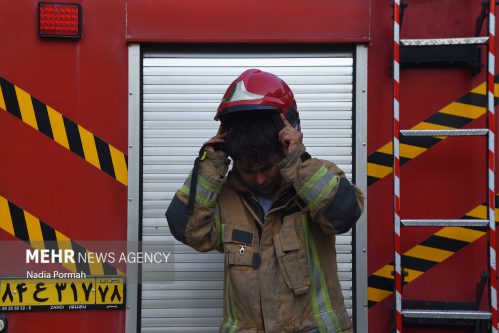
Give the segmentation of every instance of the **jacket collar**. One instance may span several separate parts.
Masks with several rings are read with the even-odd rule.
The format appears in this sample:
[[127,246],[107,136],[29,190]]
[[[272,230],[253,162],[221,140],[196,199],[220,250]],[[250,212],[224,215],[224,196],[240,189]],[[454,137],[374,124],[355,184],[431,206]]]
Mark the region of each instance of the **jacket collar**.
[[[250,193],[252,197],[256,198],[257,196],[247,185],[242,178],[237,172],[234,167],[228,174],[226,183],[230,188],[239,193],[248,192]],[[281,183],[279,187],[275,192],[279,194],[275,197],[277,198],[282,195],[282,193],[292,187],[292,183],[286,182],[281,176]]]
[[[290,182],[286,182],[283,177],[280,187],[276,191],[278,194],[269,212],[280,209],[285,208],[298,195]],[[250,190],[236,170],[232,169],[228,174],[226,183],[230,188],[238,193],[242,196],[247,199],[251,199],[255,202],[258,202],[257,196],[254,192]]]

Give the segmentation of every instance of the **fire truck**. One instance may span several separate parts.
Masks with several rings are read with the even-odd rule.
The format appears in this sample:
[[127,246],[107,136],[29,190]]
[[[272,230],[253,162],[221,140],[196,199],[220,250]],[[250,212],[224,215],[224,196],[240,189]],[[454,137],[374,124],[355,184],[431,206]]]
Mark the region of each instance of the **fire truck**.
[[246,69],[256,68],[276,74],[288,83],[295,94],[307,151],[313,156],[335,162],[365,194],[366,210],[352,230],[336,237],[338,271],[345,302],[357,333],[416,332],[497,332],[495,201],[495,145],[495,3],[485,0],[352,0],[264,1],[190,0],[12,1],[0,0],[0,332],[218,333],[223,313],[223,255],[214,252],[200,254],[174,240],[163,215],[177,189],[182,185],[203,142],[216,132],[215,111],[228,84]]

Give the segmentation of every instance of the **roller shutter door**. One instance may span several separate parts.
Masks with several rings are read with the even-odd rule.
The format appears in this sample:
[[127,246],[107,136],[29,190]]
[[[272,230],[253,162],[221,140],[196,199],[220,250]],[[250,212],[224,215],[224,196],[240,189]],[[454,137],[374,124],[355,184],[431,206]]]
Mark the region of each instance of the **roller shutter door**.
[[[166,223],[164,213],[176,191],[183,183],[201,144],[216,132],[218,125],[213,119],[215,110],[228,84],[245,69],[257,68],[274,73],[287,82],[295,94],[301,119],[305,145],[312,156],[333,161],[339,165],[351,180],[352,158],[353,55],[347,52],[307,53],[191,53],[149,51],[143,54],[143,206],[142,232],[144,241],[159,240],[175,241],[175,281],[166,283],[146,283],[142,284],[141,317],[142,332],[188,333],[204,333],[217,332],[222,319],[223,271],[223,255],[215,252],[200,254],[174,240]],[[352,303],[352,238],[350,233],[337,237],[339,274],[347,308],[351,315]]]

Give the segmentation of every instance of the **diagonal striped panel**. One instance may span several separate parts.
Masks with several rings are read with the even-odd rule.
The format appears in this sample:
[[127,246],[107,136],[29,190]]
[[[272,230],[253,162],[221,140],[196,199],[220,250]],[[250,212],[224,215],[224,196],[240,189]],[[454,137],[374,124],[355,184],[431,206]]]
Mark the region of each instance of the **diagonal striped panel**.
[[[463,248],[487,234],[486,232],[470,227],[444,227],[419,244],[405,252],[402,256],[402,265],[408,273],[404,283],[410,283],[430,269],[449,258]],[[392,275],[393,269],[393,261],[376,271],[368,277],[368,303],[370,307],[392,295],[394,288],[394,280]],[[487,219],[487,202],[469,211],[463,218],[476,219]],[[496,196],[496,207],[499,202],[499,196]],[[499,222],[497,218],[499,211],[496,209],[496,222]]]
[[79,156],[98,169],[112,177],[125,186],[128,184],[127,156],[115,147],[104,141],[89,131],[52,108],[12,83],[1,77],[0,78],[0,108],[6,111],[37,131],[42,133],[52,140]]
[[[486,114],[486,85],[483,83],[465,95],[459,98],[443,108],[433,115],[411,128],[413,130],[438,129],[457,129],[461,128],[480,117]],[[368,179],[368,186],[373,184],[392,173],[392,165],[393,161],[392,150],[392,141],[390,141],[369,156],[367,169]],[[400,160],[401,166],[420,155],[433,146],[447,137],[406,137],[402,136],[400,144]],[[495,76],[495,90],[497,96],[499,93],[499,76]],[[496,97],[495,105],[498,101]]]
[[[25,242],[35,249],[47,249],[60,250],[69,249],[74,251],[76,257],[81,253],[88,253],[89,251],[76,242],[72,240],[67,236],[58,231],[0,195],[0,229],[4,230],[8,233]],[[83,272],[88,275],[125,275],[123,272],[106,262],[98,262],[96,259],[92,264],[82,263],[66,263],[62,265],[73,273],[78,273]]]

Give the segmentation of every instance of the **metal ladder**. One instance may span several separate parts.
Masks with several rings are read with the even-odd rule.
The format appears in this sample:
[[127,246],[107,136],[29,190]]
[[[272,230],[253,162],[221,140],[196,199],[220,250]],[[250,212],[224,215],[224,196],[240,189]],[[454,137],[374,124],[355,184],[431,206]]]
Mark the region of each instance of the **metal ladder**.
[[[494,145],[495,131],[494,99],[495,53],[495,1],[488,1],[488,36],[482,37],[477,37],[442,39],[400,39],[400,29],[403,11],[407,5],[399,0],[395,0],[393,6],[394,29],[393,90],[393,121],[394,209],[395,281],[395,329],[396,333],[402,333],[403,320],[411,318],[442,319],[465,319],[480,321],[487,321],[487,332],[491,326],[491,332],[498,333],[498,319],[496,277],[496,243],[495,220],[495,189],[494,185],[495,167],[495,149]],[[488,70],[486,83],[487,89],[487,128],[481,129],[431,130],[400,130],[399,121],[400,98],[399,94],[400,82],[400,45],[410,47],[448,45],[486,45],[488,53],[487,58]],[[446,219],[401,219],[400,192],[400,136],[410,137],[417,136],[486,136],[488,140],[488,158],[487,162],[488,172],[488,220]],[[401,235],[401,227],[434,227],[437,226],[484,227],[488,232],[488,252],[489,266],[488,277],[490,292],[489,298],[490,306],[490,311],[448,309],[444,307],[440,309],[425,309],[424,305],[419,308],[403,308],[402,295],[404,272],[402,268]],[[484,7],[482,11],[482,23],[487,9],[487,4],[481,3]]]

